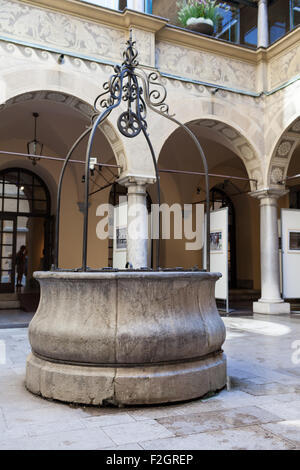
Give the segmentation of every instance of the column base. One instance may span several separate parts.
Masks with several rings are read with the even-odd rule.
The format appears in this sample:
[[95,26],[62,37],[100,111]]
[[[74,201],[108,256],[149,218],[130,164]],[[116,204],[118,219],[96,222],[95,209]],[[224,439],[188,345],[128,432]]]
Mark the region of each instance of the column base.
[[276,315],[281,314],[290,314],[290,304],[286,302],[274,302],[274,303],[261,300],[258,301],[253,303],[253,313],[266,314]]

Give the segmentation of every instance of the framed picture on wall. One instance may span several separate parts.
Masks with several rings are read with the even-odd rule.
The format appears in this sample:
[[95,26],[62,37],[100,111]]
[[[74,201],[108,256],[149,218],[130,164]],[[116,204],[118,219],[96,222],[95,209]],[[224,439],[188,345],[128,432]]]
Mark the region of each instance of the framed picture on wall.
[[210,232],[210,249],[211,253],[222,253],[223,251],[223,235],[222,230],[215,230],[217,231]]
[[289,251],[296,252],[294,251],[299,251],[300,253],[300,231],[294,230],[289,230],[289,239],[288,237],[289,243]]
[[126,250],[127,248],[127,227],[125,226],[123,227],[117,227],[116,230],[116,249],[119,250]]

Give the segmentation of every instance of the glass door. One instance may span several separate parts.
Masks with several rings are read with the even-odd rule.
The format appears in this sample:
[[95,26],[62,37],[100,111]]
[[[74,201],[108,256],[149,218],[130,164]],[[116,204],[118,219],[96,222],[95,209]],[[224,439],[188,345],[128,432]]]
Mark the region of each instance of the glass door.
[[0,214],[0,293],[9,293],[14,292],[15,286],[15,270],[16,248],[16,217],[10,215]]

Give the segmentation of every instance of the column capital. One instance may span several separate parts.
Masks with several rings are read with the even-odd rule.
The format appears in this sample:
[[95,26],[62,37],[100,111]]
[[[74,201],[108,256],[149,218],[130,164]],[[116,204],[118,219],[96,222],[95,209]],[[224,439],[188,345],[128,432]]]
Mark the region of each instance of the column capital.
[[265,188],[263,189],[257,190],[249,193],[249,195],[260,200],[263,199],[267,198],[274,199],[279,199],[279,198],[284,196],[289,193],[289,190],[285,189],[269,188]]
[[146,186],[155,183],[156,179],[152,177],[150,177],[139,175],[127,175],[118,179],[118,183],[126,187],[137,186]]

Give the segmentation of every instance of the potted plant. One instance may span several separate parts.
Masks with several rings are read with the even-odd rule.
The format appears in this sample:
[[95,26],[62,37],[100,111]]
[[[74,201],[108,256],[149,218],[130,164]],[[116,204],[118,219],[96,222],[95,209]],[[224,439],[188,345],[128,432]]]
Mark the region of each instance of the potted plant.
[[176,4],[179,8],[178,15],[178,19],[182,26],[187,28],[204,34],[211,35],[214,30],[214,26],[221,17],[219,10],[220,7],[228,9],[229,7],[225,4],[221,4],[214,0],[182,0]]

